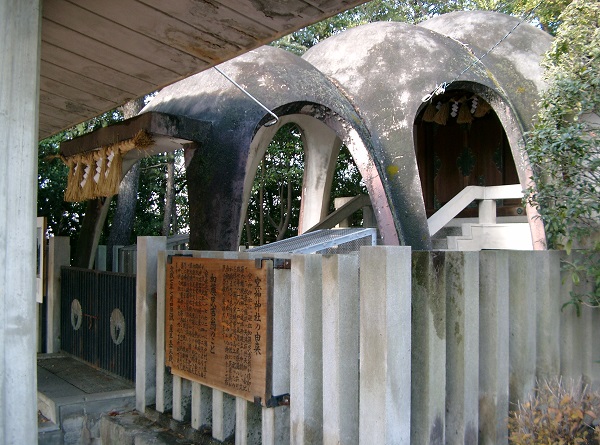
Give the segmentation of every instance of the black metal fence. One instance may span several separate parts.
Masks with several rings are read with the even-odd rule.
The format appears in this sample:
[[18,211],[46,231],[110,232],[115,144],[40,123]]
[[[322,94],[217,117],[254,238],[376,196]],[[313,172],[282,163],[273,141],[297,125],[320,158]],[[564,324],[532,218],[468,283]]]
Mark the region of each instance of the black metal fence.
[[135,373],[135,324],[136,280],[134,275],[68,267],[63,267],[61,271],[61,346],[63,350],[99,367],[133,382]]

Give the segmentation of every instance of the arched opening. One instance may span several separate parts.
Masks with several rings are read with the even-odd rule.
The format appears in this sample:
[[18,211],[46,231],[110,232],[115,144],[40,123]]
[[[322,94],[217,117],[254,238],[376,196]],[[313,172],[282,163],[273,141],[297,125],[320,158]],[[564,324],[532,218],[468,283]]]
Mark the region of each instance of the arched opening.
[[330,203],[332,184],[340,194],[368,193],[377,221],[377,226],[384,243],[397,245],[398,239],[388,202],[383,191],[383,186],[365,142],[354,129],[336,114],[316,104],[299,103],[286,106],[278,110],[279,123],[271,127],[258,127],[250,148],[244,184],[243,203],[244,212],[240,226],[240,240],[244,243],[252,237],[252,230],[249,237],[245,228],[246,222],[252,215],[252,207],[247,214],[248,203],[256,209],[256,179],[261,173],[260,166],[271,142],[281,128],[293,128],[298,131],[304,152],[304,165],[302,169],[302,184],[300,202],[294,201],[299,207],[297,226],[287,233],[285,237],[303,233],[324,219],[330,211]]
[[[489,104],[481,97],[465,90],[456,90],[438,96],[420,112],[414,123],[415,147],[425,206],[428,217],[437,211],[467,186],[491,186],[515,184],[520,183],[509,141],[500,120]],[[525,211],[520,199],[506,199],[497,201],[497,216],[503,217],[524,215]],[[459,213],[458,217],[477,217],[477,203],[473,203]]]
[[[332,144],[324,144],[320,153],[315,153],[315,143],[311,143],[312,150],[306,151],[306,144],[315,134],[309,135],[294,122],[289,122],[279,128],[269,143],[258,165],[250,193],[241,238],[241,245],[252,246],[261,245],[298,235],[320,221],[322,217],[335,210],[334,204],[335,198],[350,197],[360,194],[368,194],[359,171],[347,146],[335,139]],[[349,226],[361,226],[363,221],[363,213],[361,208],[349,218]]]

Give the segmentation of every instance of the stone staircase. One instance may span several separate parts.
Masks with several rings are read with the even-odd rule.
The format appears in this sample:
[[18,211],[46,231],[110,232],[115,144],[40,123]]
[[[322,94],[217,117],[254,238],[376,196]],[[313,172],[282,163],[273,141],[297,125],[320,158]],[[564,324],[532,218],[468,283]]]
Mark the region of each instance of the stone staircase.
[[45,445],[100,444],[100,418],[107,414],[132,410],[135,405],[135,390],[132,383],[90,365],[70,355],[69,354],[39,354],[37,367],[38,379],[38,443]]

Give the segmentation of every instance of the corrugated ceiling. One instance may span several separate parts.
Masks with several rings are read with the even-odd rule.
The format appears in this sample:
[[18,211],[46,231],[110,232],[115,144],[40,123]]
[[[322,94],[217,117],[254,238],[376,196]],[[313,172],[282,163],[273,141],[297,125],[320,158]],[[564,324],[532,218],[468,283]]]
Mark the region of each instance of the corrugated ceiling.
[[114,108],[126,102],[272,41],[291,32],[364,2],[366,0],[72,0],[43,0],[42,44],[40,82],[40,139]]

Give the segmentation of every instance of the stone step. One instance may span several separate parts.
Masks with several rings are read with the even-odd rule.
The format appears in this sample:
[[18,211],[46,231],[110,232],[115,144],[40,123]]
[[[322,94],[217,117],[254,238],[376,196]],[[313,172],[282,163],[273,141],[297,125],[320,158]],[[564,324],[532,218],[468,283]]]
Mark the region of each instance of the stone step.
[[64,445],[64,435],[62,431],[58,425],[47,418],[40,412],[38,410],[38,445]]
[[160,413],[148,408],[144,416],[135,411],[127,412],[112,416],[105,416],[101,419],[100,426],[101,444],[106,445],[192,445],[205,445],[234,444],[233,438],[221,443],[211,437],[210,429],[202,430],[196,430],[186,423],[174,421],[170,416]]

